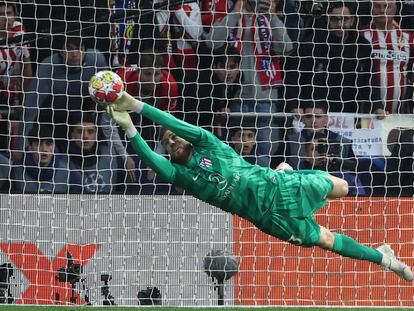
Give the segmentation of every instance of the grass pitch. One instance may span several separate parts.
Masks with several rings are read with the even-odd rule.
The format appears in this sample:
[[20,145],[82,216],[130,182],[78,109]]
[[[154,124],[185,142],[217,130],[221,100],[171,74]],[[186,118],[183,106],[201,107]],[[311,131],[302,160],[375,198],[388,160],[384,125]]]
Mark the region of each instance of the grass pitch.
[[414,310],[414,308],[369,308],[371,307],[360,308],[344,307],[346,308],[336,307],[325,307],[321,308],[305,307],[265,307],[261,308],[253,307],[202,307],[198,308],[192,307],[151,307],[153,306],[145,307],[101,307],[79,306],[22,306],[14,305],[12,306],[0,305],[0,311],[63,311],[86,310],[90,308],[93,311],[106,311],[137,310],[166,311],[235,311],[239,310],[241,311],[245,310],[272,311],[336,311],[340,310],[353,311],[393,311]]

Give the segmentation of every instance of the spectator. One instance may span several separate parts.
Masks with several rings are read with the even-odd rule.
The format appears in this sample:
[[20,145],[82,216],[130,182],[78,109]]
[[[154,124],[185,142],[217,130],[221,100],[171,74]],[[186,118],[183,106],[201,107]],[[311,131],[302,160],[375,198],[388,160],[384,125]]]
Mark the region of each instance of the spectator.
[[[88,94],[87,89],[89,80],[96,71],[107,67],[106,62],[102,54],[94,50],[86,50],[84,42],[81,37],[75,36],[73,37],[67,37],[60,45],[60,50],[39,64],[36,76],[32,81],[30,89],[25,99],[24,106],[24,117],[23,132],[26,137],[33,125],[40,119],[45,119],[49,122],[67,124],[67,115],[70,111],[82,109],[82,96]],[[50,114],[53,118],[39,114],[47,109],[45,113]]]
[[316,136],[309,141],[306,145],[305,169],[314,169],[328,171],[333,175],[345,179],[349,185],[349,194],[354,195],[362,195],[367,194],[363,184],[357,177],[356,171],[357,163],[355,159],[348,158],[344,159],[340,158],[341,146],[339,142],[329,141],[329,136],[328,138]]
[[[227,12],[231,12],[232,8],[236,1],[230,0],[205,0],[201,1],[202,13],[202,21],[205,33],[209,33],[213,25],[218,22],[226,16]],[[296,42],[299,36],[300,29],[303,27],[303,21],[300,16],[299,11],[301,5],[301,1],[293,0],[284,0],[282,1],[277,1],[277,10],[283,12],[283,19],[289,35],[292,41]],[[252,3],[261,1],[253,0]]]
[[277,153],[286,155],[286,161],[279,161],[282,162],[286,162],[291,165],[295,169],[305,169],[312,166],[314,159],[306,158],[306,144],[316,138],[321,141],[323,137],[329,141],[326,142],[337,144],[332,149],[338,149],[340,144],[340,150],[331,150],[329,153],[335,153],[338,158],[354,160],[355,156],[352,149],[352,141],[328,129],[328,124],[329,118],[327,113],[329,104],[323,100],[319,100],[317,101],[312,101],[302,102],[301,109],[303,109],[303,114],[300,118],[300,121],[303,122],[304,127],[301,132],[295,131],[290,131],[287,135],[285,140],[286,142],[285,151]]
[[[35,121],[39,113],[39,108],[45,107],[45,101],[50,100],[48,96],[65,96],[76,97],[80,99],[87,94],[87,89],[89,81],[92,76],[97,70],[102,70],[108,66],[104,57],[99,51],[86,49],[84,40],[79,36],[68,36],[61,42],[59,51],[39,64],[36,76],[33,80],[31,84],[30,90],[25,99],[25,134],[31,129],[31,123]],[[64,106],[54,108],[63,110],[80,109],[79,105],[76,107],[67,107],[65,102],[60,102],[53,102]]]
[[[15,46],[11,45],[6,48],[1,48],[0,59],[0,79],[1,101],[14,105],[21,105],[23,91],[28,89],[32,75],[32,66],[29,49],[27,46]],[[0,39],[10,39],[14,37],[25,33],[25,28],[21,22],[17,19],[18,14],[17,13],[16,5],[7,1],[0,1]]]
[[385,103],[385,110],[390,113],[413,113],[411,105],[412,103],[413,71],[414,45],[414,37],[413,33],[403,30],[396,21],[397,5],[395,0],[372,1],[372,21],[370,25],[361,31],[361,35],[371,43],[373,49],[371,56],[373,60],[376,83],[380,88],[381,98]]
[[[137,66],[129,66],[116,71],[124,81],[126,90],[130,95],[138,97],[142,100],[160,109],[172,112],[176,110],[179,92],[177,82],[169,71],[163,69],[163,59],[158,51],[154,52],[154,48],[146,48],[139,53],[138,63]],[[156,131],[153,123],[146,119],[142,119],[139,123],[140,115],[135,113],[132,117],[136,125],[141,123],[142,134],[147,141],[156,142]]]
[[[111,49],[112,59],[111,63],[113,67],[121,67],[130,64],[137,64],[140,51],[146,48],[151,48],[160,37],[157,25],[155,19],[155,12],[152,6],[152,1],[142,0],[137,0],[133,1],[112,1],[110,5],[113,13],[116,18],[116,22],[111,25],[111,38],[112,44]],[[132,10],[137,10],[131,15]],[[138,16],[135,15],[139,12]]]
[[32,65],[28,46],[22,45],[18,43],[17,45],[9,44],[9,40],[25,33],[25,28],[21,22],[17,19],[17,9],[15,4],[8,1],[0,1],[0,39],[6,40],[6,47],[0,48],[0,110],[4,109],[9,110],[9,123],[10,143],[13,149],[17,143],[16,140],[19,130],[19,124],[18,120],[21,119],[23,94],[28,88],[32,74]]
[[[240,65],[243,77],[243,85],[241,91],[242,104],[232,104],[230,108],[232,112],[251,112],[267,114],[282,110],[279,101],[283,76],[281,68],[281,61],[279,57],[291,53],[293,46],[284,24],[275,13],[278,5],[278,0],[260,1],[237,0],[234,4],[233,9],[223,18],[215,22],[214,26],[206,36],[208,44],[214,49],[219,48],[226,44],[233,46],[239,50],[242,56]],[[276,122],[269,117],[261,115],[257,120],[258,131],[257,136],[259,154],[270,156],[276,148],[276,142],[279,135]],[[257,6],[252,4],[257,2]]]
[[183,90],[182,110],[184,113],[182,119],[192,124],[204,127],[206,129],[213,132],[220,138],[225,138],[226,134],[223,126],[226,122],[225,113],[229,112],[229,107],[233,101],[240,101],[241,81],[240,64],[241,56],[238,50],[232,47],[224,47],[214,51],[213,63],[211,69],[206,69],[194,74],[187,76],[184,81]]
[[173,69],[173,73],[177,81],[182,81],[183,75],[182,68],[186,73],[197,70],[199,63],[197,55],[198,45],[202,35],[203,31],[200,8],[197,2],[193,2],[181,5],[177,9],[171,10],[164,10],[156,12],[156,18],[161,38],[165,42],[165,46],[168,53],[168,68]]
[[201,2],[201,18],[205,33],[209,33],[212,27],[215,23],[219,21],[226,16],[227,12],[230,12],[234,1],[228,0],[205,0]]
[[71,128],[69,134],[70,139],[69,146],[70,172],[71,170],[70,183],[70,191],[74,193],[111,193],[115,191],[118,181],[122,180],[121,167],[119,159],[116,155],[115,150],[109,145],[98,137],[97,117],[95,113],[87,112],[81,113],[77,112],[72,114],[70,117]]
[[28,140],[29,142],[25,158],[23,163],[13,166],[12,172],[13,178],[13,190],[18,193],[68,193],[69,173],[68,162],[67,157],[57,152],[53,137],[53,126],[42,124],[36,125],[30,131]]
[[169,71],[164,69],[164,62],[159,48],[146,48],[140,51],[137,65],[133,66],[129,66],[117,70],[118,75],[124,80],[126,90],[130,95],[139,97],[142,100],[160,109],[164,110],[175,111],[177,106],[178,92],[178,86],[176,81]]
[[239,154],[248,162],[252,164],[260,164],[264,161],[260,157],[256,155],[256,149],[257,145],[256,138],[257,131],[256,126],[256,117],[242,116],[240,117],[231,117],[229,122],[230,136],[230,144],[235,150]]
[[261,7],[263,13],[256,13],[248,0],[237,0],[234,5],[232,11],[227,14],[224,18],[215,22],[214,27],[207,36],[209,45],[215,49],[219,48],[227,43],[238,49],[243,56],[241,60],[241,69],[243,73],[244,81],[244,85],[242,89],[242,98],[260,100],[275,100],[279,99],[279,87],[282,80],[282,73],[280,65],[280,60],[277,56],[289,54],[292,50],[292,44],[285,27],[283,23],[276,15],[276,9],[278,1],[273,0],[265,6],[265,0]]
[[303,42],[299,44],[297,55],[287,59],[285,86],[286,84],[287,112],[298,107],[297,99],[304,100],[329,100],[329,112],[375,112],[380,118],[384,116],[383,104],[380,99],[379,90],[375,87],[372,64],[370,59],[371,51],[368,41],[361,37],[354,28],[356,20],[351,4],[343,2],[329,2],[327,10],[327,30],[315,30],[314,42]]
[[109,9],[107,1],[95,0],[55,0],[51,1],[45,0],[20,0],[18,1],[22,20],[35,44],[32,55],[32,59],[35,65],[41,62],[46,58],[53,54],[53,48],[60,48],[53,39],[63,33],[72,34],[81,29],[84,38],[88,38],[91,43],[90,45],[106,54],[109,50],[109,29],[111,25],[109,18]]
[[[356,177],[357,163],[356,158],[352,149],[352,141],[328,129],[328,117],[327,113],[329,104],[326,101],[320,100],[312,102],[311,101],[302,103],[303,113],[301,120],[304,124],[304,129],[300,132],[291,131],[286,137],[286,145],[281,148],[277,154],[284,155],[284,160],[295,169],[316,169],[329,171],[333,175],[340,176],[348,181],[350,186],[350,193],[356,194],[357,193],[362,194],[366,191],[361,187],[361,183]],[[279,157],[277,162],[272,163],[272,167],[276,167],[279,162],[284,162]]]
[[[88,84],[90,79],[96,71],[106,68],[107,64],[105,58],[98,50],[86,49],[84,40],[79,36],[68,36],[61,44],[61,48],[59,52],[52,55],[39,64],[37,73],[31,84],[30,90],[26,97],[24,104],[24,123],[20,131],[23,131],[25,138],[35,122],[39,119],[45,119],[49,122],[66,125],[68,122],[68,113],[71,111],[80,111],[84,105],[84,96],[90,101],[88,93]],[[114,142],[117,153],[125,158],[127,167],[132,178],[132,172],[135,168],[135,164],[132,158],[128,157],[125,149],[120,139],[117,129],[111,125],[110,117],[104,112],[100,122],[106,138]],[[53,113],[53,119],[40,115],[41,110]],[[24,139],[20,139],[19,150],[23,150]],[[20,155],[16,155],[13,160],[18,159]]]

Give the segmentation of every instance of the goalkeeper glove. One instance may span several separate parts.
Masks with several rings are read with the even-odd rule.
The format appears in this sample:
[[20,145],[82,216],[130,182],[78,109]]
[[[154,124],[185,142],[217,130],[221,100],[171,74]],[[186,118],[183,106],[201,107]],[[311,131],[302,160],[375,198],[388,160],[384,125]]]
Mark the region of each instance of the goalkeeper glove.
[[108,107],[107,106],[107,111],[111,116],[114,121],[125,131],[128,137],[134,137],[137,132],[137,131],[127,111],[115,111],[113,107],[113,105],[112,105]]
[[112,109],[119,112],[126,111],[132,111],[137,113],[141,112],[144,106],[144,103],[138,100],[130,95],[126,92],[123,92],[122,96],[114,103],[110,106],[114,108]]

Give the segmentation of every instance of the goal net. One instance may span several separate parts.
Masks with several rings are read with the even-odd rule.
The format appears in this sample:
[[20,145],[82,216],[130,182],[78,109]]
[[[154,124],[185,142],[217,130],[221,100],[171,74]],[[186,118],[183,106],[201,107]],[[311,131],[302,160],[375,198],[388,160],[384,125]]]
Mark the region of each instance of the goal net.
[[[346,180],[349,186],[348,196],[330,201],[314,215],[317,222],[335,232],[343,233],[372,248],[389,243],[399,259],[413,267],[414,126],[413,107],[414,6],[411,1],[385,1],[203,0],[144,1],[140,0],[64,0],[48,4],[38,1],[6,1],[0,4],[0,304],[82,305],[251,306],[347,306],[414,307],[412,285],[377,265],[350,259],[316,248],[297,247],[300,241],[287,243],[265,234],[248,221],[196,199],[184,188],[164,181],[128,141],[126,134],[103,108],[92,100],[88,92],[89,79],[98,71],[111,70],[123,78],[126,93],[191,124],[199,126],[227,144],[248,163],[275,170],[284,162],[296,170],[321,170]],[[218,174],[224,169],[195,144],[199,157],[192,179],[205,178],[227,197],[234,191],[234,183]],[[164,131],[161,126],[137,113],[129,114],[139,133],[156,155],[171,160],[162,142]],[[202,191],[193,195],[204,198]]]

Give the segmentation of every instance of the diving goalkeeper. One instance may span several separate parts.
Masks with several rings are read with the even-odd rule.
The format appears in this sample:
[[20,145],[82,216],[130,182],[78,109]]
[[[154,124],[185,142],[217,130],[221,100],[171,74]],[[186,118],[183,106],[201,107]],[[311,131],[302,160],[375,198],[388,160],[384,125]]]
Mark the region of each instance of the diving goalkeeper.
[[[376,249],[365,246],[345,235],[332,232],[317,223],[313,216],[316,211],[327,204],[325,198],[337,198],[345,196],[348,191],[348,185],[346,181],[319,170],[301,170],[295,171],[288,165],[284,163],[275,170],[248,163],[229,146],[218,139],[212,133],[178,119],[169,114],[133,98],[125,92],[116,102],[107,108],[112,117],[124,130],[132,146],[143,162],[151,168],[165,181],[182,188],[195,197],[219,208],[248,220],[264,232],[287,242],[304,247],[318,246],[346,257],[362,260],[367,260],[394,272],[407,281],[413,281],[413,273],[406,264],[396,259],[390,246],[384,245]],[[162,137],[162,143],[170,156],[171,161],[151,150],[137,131],[128,113],[130,111],[136,112],[162,126],[165,130]]]

